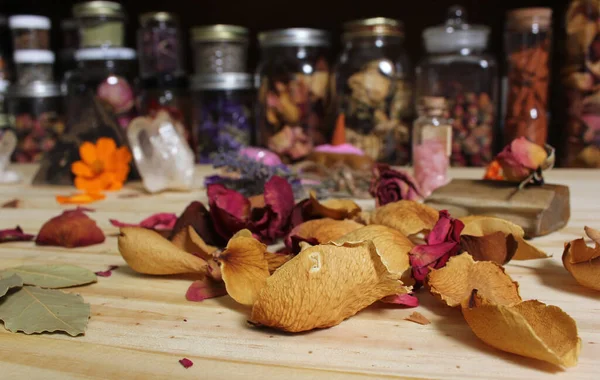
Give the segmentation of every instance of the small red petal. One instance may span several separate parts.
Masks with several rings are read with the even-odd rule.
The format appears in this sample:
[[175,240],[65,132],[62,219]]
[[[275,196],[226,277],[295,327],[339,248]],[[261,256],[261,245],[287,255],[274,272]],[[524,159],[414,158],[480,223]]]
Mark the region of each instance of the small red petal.
[[0,243],[8,242],[23,241],[29,241],[33,240],[34,236],[35,235],[25,234],[19,225],[15,227],[17,228],[12,229],[8,229],[0,230]]
[[5,203],[0,206],[0,208],[19,208],[21,201],[17,199],[14,199]]
[[101,271],[95,272],[96,275],[102,277],[109,277],[112,275],[112,271],[118,268],[120,266],[112,265],[105,271]]
[[227,293],[224,282],[217,282],[207,278],[204,279],[195,281],[191,284],[186,293],[186,299],[189,301],[199,302],[203,301],[207,299],[225,296]]
[[189,359],[187,358],[182,358],[184,359],[180,359],[179,361],[182,366],[187,369],[193,366],[193,362]]
[[151,217],[146,218],[139,223],[127,223],[123,222],[113,219],[109,219],[110,223],[114,226],[119,228],[126,227],[141,227],[149,229],[160,230],[172,230],[175,225],[177,218],[176,214],[170,213],[159,213],[149,216]]
[[408,307],[415,307],[419,306],[419,302],[418,298],[411,294],[400,294],[402,295],[397,295],[384,298],[384,302],[394,304],[400,305]]

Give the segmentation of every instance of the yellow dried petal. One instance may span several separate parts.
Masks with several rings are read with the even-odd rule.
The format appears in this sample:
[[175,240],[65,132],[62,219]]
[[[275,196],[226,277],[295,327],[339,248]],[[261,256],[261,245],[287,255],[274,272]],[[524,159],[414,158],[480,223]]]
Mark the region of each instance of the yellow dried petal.
[[423,325],[428,325],[431,323],[426,317],[421,314],[417,312],[413,312],[411,315],[403,319],[410,321]]
[[491,261],[503,265],[511,260],[515,253],[518,247],[518,243],[512,234],[506,234],[502,231],[498,231],[484,236],[480,236],[462,235],[460,240],[462,250],[469,253],[475,261]]
[[313,215],[337,220],[341,220],[351,218],[358,214],[361,210],[360,206],[350,199],[331,199],[320,202],[316,197],[315,193],[311,191],[310,195],[311,205],[311,210]]
[[229,241],[225,250],[216,257],[221,266],[221,272],[228,294],[239,303],[246,305],[253,305],[260,291],[266,285],[266,280],[270,274],[267,260],[265,259],[266,246],[252,237],[250,231],[236,234]]
[[459,306],[464,300],[469,298],[473,290],[477,289],[481,295],[497,304],[506,305],[513,305],[522,301],[518,288],[518,283],[513,281],[510,276],[506,274],[503,267],[493,262],[487,261],[475,261],[467,252],[450,259],[444,268],[430,271],[427,281],[431,293],[437,296],[449,306],[454,307]]
[[562,258],[563,264],[566,268],[576,280],[580,284],[588,288],[600,291],[600,245],[598,244],[593,248],[587,246],[584,239],[578,239],[566,244]]
[[119,252],[130,267],[135,271],[139,273],[155,275],[165,275],[191,273],[199,273],[206,274],[208,270],[208,265],[206,261],[178,248],[171,242],[153,230],[139,227],[125,227],[120,229],[120,233],[118,239]]
[[406,236],[409,236],[432,230],[438,220],[439,212],[436,210],[423,204],[413,201],[401,200],[378,208],[370,212],[363,212],[358,215],[356,220],[367,224],[372,224],[383,225],[397,230]]
[[199,256],[206,260],[212,257],[212,253],[216,251],[218,247],[211,246],[205,243],[203,239],[199,236],[194,228],[190,225],[182,230],[172,238],[171,242],[177,247],[185,251]]
[[600,231],[597,230],[593,228],[586,226],[584,227],[586,235],[595,242],[595,243],[600,244]]
[[333,244],[314,246],[303,251],[269,277],[252,310],[251,319],[254,323],[292,332],[297,332],[334,326],[375,302],[390,295],[407,293],[399,279],[399,275],[391,274],[381,260],[373,243],[369,241],[356,244],[347,243],[340,246]]
[[291,231],[290,236],[296,236],[305,240],[315,239],[320,243],[327,243],[337,239],[357,229],[364,227],[364,225],[351,220],[336,220],[329,218],[322,219],[316,219],[305,222],[296,227]]
[[484,216],[468,216],[459,219],[466,225],[461,234],[462,235],[483,236],[500,231],[507,235],[512,234],[518,244],[517,250],[511,260],[526,260],[548,258],[549,256],[545,253],[529,243],[524,238],[524,230],[519,226],[511,222],[499,218]]
[[340,244],[348,242],[355,243],[369,240],[373,242],[384,264],[391,273],[400,275],[404,284],[411,285],[415,282],[412,277],[409,253],[412,249],[414,245],[407,237],[397,230],[381,225],[368,225],[351,232],[336,240],[335,243]]
[[272,273],[293,258],[293,255],[283,254],[277,253],[273,253],[266,251],[265,254],[265,259],[267,260],[269,272]]
[[498,305],[487,300],[475,292],[462,306],[463,316],[477,337],[491,346],[504,351],[549,362],[559,366],[570,367],[576,366],[580,350],[581,342],[578,336],[576,323],[572,318],[558,307],[546,305],[536,300],[526,301],[512,306]]

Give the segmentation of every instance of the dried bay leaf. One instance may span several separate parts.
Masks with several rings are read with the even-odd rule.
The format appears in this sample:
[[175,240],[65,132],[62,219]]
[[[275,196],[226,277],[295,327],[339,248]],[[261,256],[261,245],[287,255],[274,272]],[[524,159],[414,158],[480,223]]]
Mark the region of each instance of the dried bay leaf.
[[430,231],[435,225],[438,219],[439,213],[438,211],[430,207],[415,201],[402,200],[397,202],[389,203],[370,212],[363,212],[357,215],[356,220],[361,223],[370,224],[383,225],[397,230],[406,236],[416,235],[422,232]]
[[253,307],[250,320],[254,323],[292,332],[298,332],[335,326],[378,300],[391,295],[407,293],[406,289],[399,280],[400,275],[390,273],[382,261],[374,244],[370,241],[355,244],[347,243],[340,245],[331,244],[314,246],[304,250],[268,278]]
[[560,366],[571,367],[576,365],[581,347],[581,341],[579,337],[575,321],[567,314],[558,307],[544,304],[536,300],[525,301],[512,306],[506,305],[499,305],[483,298],[475,289],[471,296],[462,305],[462,312],[465,319],[477,337],[491,346],[504,351],[549,362]]
[[90,315],[90,305],[84,302],[80,295],[70,294],[55,290],[45,289],[29,286],[25,286],[20,289],[4,297],[0,305],[0,320],[4,321],[5,328],[12,332],[22,332],[29,334],[48,332],[63,331],[72,336],[82,335],[87,326]]
[[65,265],[30,265],[8,268],[0,272],[0,275],[10,275],[14,274],[19,276],[22,280],[24,284],[29,285],[38,286],[42,288],[49,288],[53,289],[64,288],[89,284],[97,281],[97,277],[94,272],[77,266],[64,264]]
[[597,242],[595,247],[588,247],[583,238],[566,243],[562,258],[563,264],[579,284],[588,288],[595,290],[600,291],[600,246]]
[[4,296],[8,291],[9,289],[17,287],[22,287],[23,283],[22,279],[16,274],[9,274],[7,275],[0,272],[0,298]]

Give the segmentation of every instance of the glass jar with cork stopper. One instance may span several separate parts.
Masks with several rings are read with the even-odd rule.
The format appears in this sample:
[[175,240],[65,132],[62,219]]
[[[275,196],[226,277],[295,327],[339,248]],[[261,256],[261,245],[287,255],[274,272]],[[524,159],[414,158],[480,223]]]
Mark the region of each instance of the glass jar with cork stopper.
[[413,124],[412,139],[412,159],[414,170],[414,175],[423,195],[428,196],[437,188],[445,185],[449,182],[448,171],[452,149],[452,124],[448,117],[448,101],[443,97],[436,97],[426,96],[420,98],[417,107],[419,116]]

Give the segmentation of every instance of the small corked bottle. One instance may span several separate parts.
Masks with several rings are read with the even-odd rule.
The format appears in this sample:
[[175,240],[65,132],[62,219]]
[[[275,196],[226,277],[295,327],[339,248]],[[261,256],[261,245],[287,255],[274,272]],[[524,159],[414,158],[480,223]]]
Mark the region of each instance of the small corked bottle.
[[447,118],[448,112],[448,103],[444,97],[421,97],[417,106],[419,117],[414,121],[412,137],[412,159],[414,170],[414,175],[424,196],[429,196],[436,188],[446,185],[449,181],[448,171],[452,149],[452,122]]
[[508,67],[506,97],[506,109],[504,131],[504,138],[506,145],[516,138],[523,136],[535,143],[543,146],[546,142],[548,131],[548,91],[550,72],[550,50],[552,43],[551,26],[552,12],[551,8],[525,8],[510,11],[507,16],[505,39],[505,49],[507,53]]

